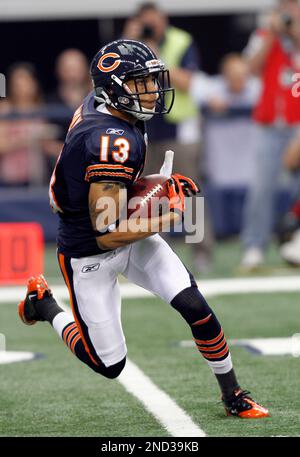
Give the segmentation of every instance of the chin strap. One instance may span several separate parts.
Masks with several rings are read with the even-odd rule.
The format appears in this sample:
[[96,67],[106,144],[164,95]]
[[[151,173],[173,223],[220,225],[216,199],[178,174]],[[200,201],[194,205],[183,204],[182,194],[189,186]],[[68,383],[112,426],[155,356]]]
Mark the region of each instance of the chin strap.
[[112,105],[111,101],[109,97],[109,96],[104,89],[96,88],[95,91],[94,99],[100,104],[102,104],[104,103],[108,105]]
[[[147,121],[151,119],[153,116],[154,115],[153,112],[155,110],[155,106],[152,110],[142,107],[141,108],[143,112],[134,112],[129,110],[126,112],[128,112],[138,119],[143,121]],[[134,103],[136,109],[140,108],[136,100]]]

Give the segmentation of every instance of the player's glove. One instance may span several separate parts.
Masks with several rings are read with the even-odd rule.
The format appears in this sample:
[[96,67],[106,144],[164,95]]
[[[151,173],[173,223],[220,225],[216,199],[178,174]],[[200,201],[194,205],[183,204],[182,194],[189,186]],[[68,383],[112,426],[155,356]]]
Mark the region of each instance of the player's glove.
[[180,184],[178,186],[178,182],[172,177],[167,181],[168,192],[168,196],[170,204],[170,211],[175,212],[183,216],[183,214],[185,210],[185,196],[182,188]]
[[200,189],[197,183],[192,179],[188,177],[186,177],[180,174],[176,173],[177,174],[172,174],[171,177],[175,182],[178,188],[181,188],[184,195],[185,196],[189,197],[194,195],[200,192]]

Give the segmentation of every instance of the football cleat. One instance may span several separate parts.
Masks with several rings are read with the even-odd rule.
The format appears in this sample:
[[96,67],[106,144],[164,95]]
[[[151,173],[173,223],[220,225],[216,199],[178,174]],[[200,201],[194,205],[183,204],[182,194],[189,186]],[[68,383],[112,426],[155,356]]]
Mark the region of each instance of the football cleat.
[[256,402],[249,396],[249,392],[240,389],[234,392],[235,398],[231,401],[224,401],[222,398],[227,416],[236,416],[242,418],[251,418],[255,419],[260,418],[269,417],[269,411],[265,408],[260,405]]
[[29,278],[27,285],[27,293],[25,299],[19,303],[18,308],[18,312],[21,319],[26,325],[32,325],[39,321],[44,321],[36,309],[35,304],[37,301],[42,299],[47,296],[48,297],[52,296],[52,293],[43,275],[42,274]]

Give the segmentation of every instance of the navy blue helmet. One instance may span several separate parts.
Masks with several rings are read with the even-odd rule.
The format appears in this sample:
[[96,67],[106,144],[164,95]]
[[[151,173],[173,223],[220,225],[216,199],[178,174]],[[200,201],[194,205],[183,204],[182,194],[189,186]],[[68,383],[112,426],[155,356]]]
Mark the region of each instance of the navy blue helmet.
[[[148,46],[141,42],[132,40],[122,39],[112,42],[101,48],[93,58],[90,69],[95,91],[95,98],[100,102],[105,102],[118,110],[125,111],[130,113],[139,119],[144,120],[148,120],[155,114],[166,114],[171,110],[174,100],[174,90],[170,85],[170,81],[169,72],[162,61],[158,60],[155,54]],[[152,110],[147,109],[141,105],[140,95],[150,94],[154,92],[157,96],[156,107]],[[147,79],[150,75],[154,76],[156,91],[147,91]],[[130,91],[125,82],[133,79],[135,86],[135,92]],[[137,87],[137,81],[144,80],[144,92],[139,91]]]

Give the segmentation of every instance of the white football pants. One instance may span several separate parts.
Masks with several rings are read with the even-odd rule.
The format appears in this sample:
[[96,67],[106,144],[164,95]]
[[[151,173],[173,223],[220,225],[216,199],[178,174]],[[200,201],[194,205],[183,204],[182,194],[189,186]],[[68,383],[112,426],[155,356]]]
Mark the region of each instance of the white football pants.
[[121,322],[121,296],[117,276],[121,274],[131,281],[156,295],[168,303],[181,291],[191,286],[191,276],[179,258],[158,233],[148,238],[103,254],[77,259],[70,259],[64,258],[68,286],[71,293],[71,303],[74,316],[81,329],[86,344],[91,347],[92,352],[96,353],[105,365],[109,366],[119,362],[125,357],[127,350]]

